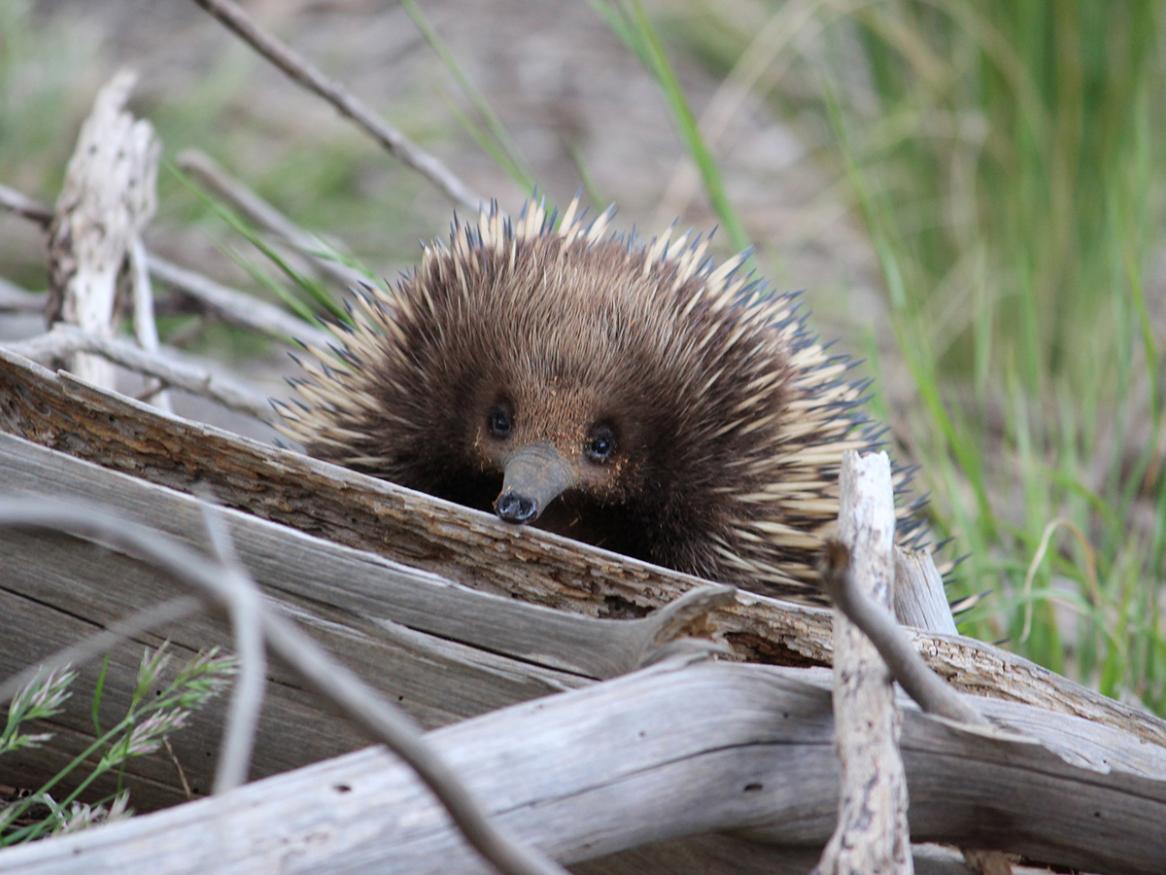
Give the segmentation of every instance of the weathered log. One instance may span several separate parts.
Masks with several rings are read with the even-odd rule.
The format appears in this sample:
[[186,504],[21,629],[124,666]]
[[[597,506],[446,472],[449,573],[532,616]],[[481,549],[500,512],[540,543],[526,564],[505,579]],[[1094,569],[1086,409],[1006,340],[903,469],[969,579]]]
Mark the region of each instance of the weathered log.
[[[557,628],[583,630],[570,634],[543,635],[533,631],[525,638],[519,636],[519,650],[526,649],[525,657],[511,660],[504,671],[484,672],[474,676],[462,686],[457,682],[462,666],[449,673],[437,672],[421,682],[414,677],[418,695],[453,681],[453,686],[432,693],[434,701],[444,698],[448,710],[451,696],[459,708],[458,697],[472,694],[486,678],[487,686],[502,677],[513,681],[530,676],[565,679],[563,683],[543,687],[544,691],[588,683],[587,677],[578,671],[584,667],[586,647],[596,645],[608,629],[626,629],[634,627],[635,623],[590,621],[578,616],[565,618],[537,608],[487,596],[382,559],[314,539],[241,513],[228,512],[234,534],[239,541],[241,552],[249,550],[249,558],[266,562],[269,585],[282,601],[296,608],[300,617],[325,637],[332,636],[330,643],[343,649],[345,657],[353,660],[366,676],[376,677],[385,664],[386,642],[394,647],[410,645],[416,649],[392,665],[391,674],[409,673],[412,663],[425,664],[433,660],[434,651],[464,659],[472,666],[482,667],[493,658],[492,668],[499,669],[509,658],[501,653],[485,653],[473,644],[426,638],[420,630],[421,624],[430,623],[437,630],[451,606],[466,598],[478,610],[488,602],[498,606],[499,616],[509,617],[511,612],[564,619],[570,623]],[[73,484],[94,497],[108,497],[146,517],[163,523],[197,543],[201,533],[192,526],[195,510],[195,499],[55,453],[14,438],[4,438],[0,450],[1,468],[15,485],[26,490],[44,487],[67,493]],[[127,612],[140,605],[139,596],[157,598],[159,583],[156,579],[145,580],[140,589],[123,593],[122,588],[135,579],[134,565],[122,556],[104,555],[100,563],[92,562],[93,548],[86,548],[86,561],[79,567],[91,577],[88,582],[84,573],[76,581],[78,566],[74,558],[56,573],[35,575],[37,584],[43,586],[46,581],[59,587],[59,602],[48,611],[65,616],[72,613],[76,627],[58,643],[65,643],[87,626],[83,612],[96,609],[107,617]],[[1161,764],[1154,761],[1154,755],[1161,759],[1161,749],[1150,745],[1139,745],[1118,733],[1110,732],[1101,746],[1110,748],[1100,755],[1083,746],[1075,728],[1071,732],[1050,741],[1058,744],[1062,756],[1073,763],[1088,762],[1100,763],[1105,755],[1118,768],[1156,776],[1161,774]],[[275,714],[269,725],[277,730],[260,739],[260,750],[263,755],[274,749],[273,761],[283,757],[283,768],[289,767],[289,728],[316,723],[336,732],[351,745],[357,742],[352,733],[336,724],[329,727],[314,704],[299,696],[298,691],[285,689],[286,680],[276,685],[275,696],[291,693],[281,706],[272,705]],[[278,582],[278,575],[294,567],[304,568],[312,555],[326,567],[340,570],[330,585],[321,584],[318,566],[315,577],[301,583]],[[19,546],[34,551],[42,567],[51,566],[55,556],[63,555],[66,538],[50,538],[37,542],[25,538]],[[361,627],[357,614],[366,613],[391,619],[403,605],[415,629],[404,629],[389,622]],[[426,598],[404,595],[413,590],[427,593],[444,593],[450,595],[428,620],[423,605]],[[1011,715],[1012,724],[1027,733],[1031,727],[1042,728],[1049,716],[1038,711],[1027,718],[1030,725],[1023,725],[1023,716]],[[931,781],[936,788],[953,779],[962,788],[958,774],[952,779],[950,769],[942,781],[937,776],[940,772],[912,772],[909,760],[908,774],[917,774],[916,780]],[[682,834],[653,825],[646,835],[626,839],[630,844]],[[205,630],[197,625],[186,630],[186,646],[193,647],[209,642]],[[491,640],[485,623],[477,623],[479,644],[485,646],[489,639],[495,646],[509,635],[509,631],[499,633]],[[622,666],[593,661],[588,670],[596,673],[617,671],[628,664],[626,653]],[[748,611],[775,605],[777,610],[783,609],[779,603],[743,595],[742,600],[753,605]],[[173,778],[160,769],[152,776],[158,788],[174,784]],[[702,853],[703,847],[699,840],[691,839],[684,843],[681,852]],[[391,607],[380,601],[382,583],[392,581],[385,589],[394,593]],[[203,756],[208,756],[218,732],[211,730],[204,739]],[[539,661],[537,645],[551,643],[543,665],[533,664]],[[178,420],[159,417],[179,431],[191,427]],[[93,575],[99,577],[111,563],[114,577],[92,582]],[[81,409],[74,408],[78,427],[83,430],[86,419]],[[478,519],[482,516],[453,507],[451,520],[459,513]],[[462,622],[446,616],[444,629],[448,631]],[[791,610],[814,616],[814,610],[793,606]],[[646,569],[665,580],[670,577],[668,572]],[[126,660],[121,669],[128,673],[133,669],[132,660]],[[568,544],[585,556],[594,551]],[[716,699],[707,699],[707,706],[720,710]],[[42,637],[32,636],[42,646],[53,645]],[[1109,732],[1103,726],[1089,727],[1091,732]],[[778,841],[786,841],[784,834],[767,836]],[[396,683],[396,678],[386,678],[381,673],[382,682]],[[234,469],[236,483],[246,482]],[[998,833],[993,832],[992,844],[1000,841]],[[32,598],[23,600],[24,606],[36,603]],[[1154,727],[1154,720],[1146,716],[1147,726]],[[1023,805],[1029,803],[1014,799],[1010,804]],[[721,611],[716,621],[732,613]],[[925,810],[914,812],[916,817],[925,816]],[[373,487],[388,486],[372,480]],[[0,406],[9,400],[0,395]],[[573,671],[562,671],[563,666],[571,666]],[[87,582],[90,588],[89,595],[84,595]],[[349,607],[336,607],[351,600]],[[962,841],[958,835],[947,840]],[[938,770],[938,764],[932,761],[931,767]],[[322,605],[320,595],[327,596]],[[129,404],[132,410],[141,406]],[[991,744],[1001,743],[997,738]]]
[[[640,620],[603,620],[568,614],[480,593],[427,574],[234,511],[223,511],[240,559],[273,598],[308,627],[329,648],[430,728],[631,670],[684,631],[685,621],[704,610],[666,608]],[[95,629],[181,592],[174,583],[136,560],[65,536],[0,531],[0,551],[5,555],[0,602],[7,647],[0,649],[0,675],[9,676]],[[199,547],[204,540],[198,499],[86,463],[11,436],[0,434],[0,494],[23,493],[96,501]],[[342,720],[316,707],[287,672],[276,664],[253,770],[262,777],[359,747],[363,739]],[[93,740],[93,728],[84,707],[58,717],[54,743],[5,763],[10,781],[35,786]],[[206,790],[218,741],[219,705],[174,739],[175,753],[197,791]],[[131,761],[125,776],[135,788],[135,804],[151,808],[181,800],[170,762],[155,758]],[[166,633],[180,656],[212,644],[230,646],[230,637],[217,619],[205,617],[183,621],[139,640],[156,646]],[[126,702],[138,661],[137,646],[116,649],[108,669],[103,714],[111,719]],[[79,690],[93,684],[97,665],[82,668]]]
[[[820,846],[833,828],[837,803],[837,767],[834,755],[828,672],[733,664],[680,665],[673,663],[533,703],[510,708],[430,733],[432,742],[509,830],[565,862],[578,861],[641,843],[717,830],[747,830],[751,836],[785,846]],[[1005,701],[980,702],[989,717],[1028,736],[967,730],[928,716],[903,699],[902,748],[912,795],[911,830],[914,838],[976,845],[988,838],[1032,859],[1101,872],[1158,873],[1166,870],[1166,847],[1158,833],[1166,814],[1166,752],[1094,723]],[[483,872],[411,773],[380,749],[370,749],[200,801],[85,833],[0,853],[0,871],[44,875],[82,870],[93,875],[131,871],[204,872],[303,872],[406,871],[412,873]]]
[[[669,602],[701,582],[690,577],[622,557],[538,530],[506,526],[491,516],[436,500],[382,481],[159,412],[130,399],[97,390],[65,374],[56,374],[0,349],[0,428],[82,459],[182,491],[209,487],[222,504],[354,547],[370,550],[481,590],[588,615],[636,615]],[[1028,661],[981,642],[914,631],[914,642],[934,670],[960,690],[1024,702],[1123,729],[1156,744],[1166,744],[1166,725],[1139,709],[1103,697]],[[791,665],[829,665],[831,629],[829,611],[742,593],[736,603],[713,612],[717,631],[744,658]]]

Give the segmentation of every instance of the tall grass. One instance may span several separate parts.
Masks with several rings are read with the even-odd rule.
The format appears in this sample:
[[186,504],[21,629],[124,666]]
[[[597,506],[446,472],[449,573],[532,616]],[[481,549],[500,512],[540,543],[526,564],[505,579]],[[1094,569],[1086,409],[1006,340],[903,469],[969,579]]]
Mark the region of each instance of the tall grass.
[[[981,637],[1007,637],[1015,649],[1056,670],[1071,672],[1110,695],[1134,697],[1166,713],[1166,646],[1162,626],[1166,518],[1162,399],[1163,312],[1153,316],[1142,279],[1163,244],[1163,41],[1164,11],[1155,1],[1020,3],[1005,0],[812,4],[822,32],[790,74],[811,90],[767,95],[782,110],[797,110],[809,136],[821,138],[820,162],[848,180],[855,212],[877,254],[897,345],[917,392],[901,433],[922,466],[921,484],[932,493],[933,525],[969,557],[952,575],[956,591],[993,594],[964,626]],[[726,72],[754,33],[715,6],[697,3],[668,26],[718,72]]]

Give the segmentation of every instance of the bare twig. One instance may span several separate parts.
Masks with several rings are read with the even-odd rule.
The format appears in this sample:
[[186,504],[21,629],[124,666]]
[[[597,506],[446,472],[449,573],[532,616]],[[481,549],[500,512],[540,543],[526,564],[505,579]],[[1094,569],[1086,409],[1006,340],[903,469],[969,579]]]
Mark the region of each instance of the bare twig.
[[90,353],[139,373],[159,379],[166,385],[210,398],[228,408],[265,421],[271,414],[269,402],[263,395],[228,377],[215,374],[182,360],[175,351],[168,352],[166,358],[146,352],[136,345],[120,340],[89,335],[70,325],[58,324],[51,331],[28,340],[8,345],[10,350],[36,361],[46,361],[79,352]]
[[52,220],[53,214],[51,207],[7,186],[0,185],[0,207],[16,215],[34,222],[46,228]]
[[[385,702],[353,672],[332,658],[271,603],[264,603],[259,612],[263,632],[270,646],[311,688],[341,708],[351,721],[406,761],[445,808],[468,842],[486,859],[507,875],[563,875],[564,870],[538,852],[514,841],[496,827],[460,779],[434,752],[413,720]],[[232,581],[232,572],[172,538],[116,516],[104,509],[75,502],[66,505],[42,499],[13,497],[0,504],[0,527],[62,532],[108,545],[162,569],[195,591],[218,610],[229,612],[238,599],[238,588]]]
[[838,540],[832,539],[826,542],[823,562],[820,568],[822,583],[840,611],[870,639],[897,682],[925,712],[965,723],[984,725],[986,719],[929,669],[912,646],[906,635],[888,611],[878,606],[855,585],[851,575],[849,549]]
[[194,0],[199,5],[269,60],[292,79],[332,104],[340,114],[352,120],[391,154],[429,180],[457,204],[476,210],[482,199],[437,158],[421,149],[339,84],[327,77],[289,47],[261,28],[232,0]]
[[198,301],[233,324],[252,329],[284,341],[297,338],[308,345],[324,348],[334,340],[330,334],[305,322],[276,306],[218,283],[194,271],[182,267],[153,254],[149,254],[149,268],[152,275]]
[[209,499],[201,503],[203,520],[212,554],[221,567],[227,572],[228,582],[235,592],[235,596],[228,608],[239,666],[238,674],[230,700],[214,782],[214,794],[221,794],[245,783],[249,771],[254,742],[264,698],[267,663],[261,617],[263,607],[261,594],[253,579],[245,572],[235,551],[223,517]]
[[[134,329],[140,348],[148,353],[157,354],[159,347],[159,338],[155,321],[153,292],[148,272],[146,251],[140,237],[135,235],[129,244],[128,255],[131,272],[131,284],[133,303],[133,321]],[[158,407],[168,412],[174,412],[169,392],[163,391],[153,392],[149,399]]]
[[357,283],[366,282],[369,278],[359,271],[327,255],[324,250],[328,244],[300,227],[238,179],[231,176],[209,156],[199,150],[187,149],[176,157],[177,165],[193,177],[205,188],[230,205],[254,225],[275,235],[293,250],[308,258],[316,269],[347,287]]

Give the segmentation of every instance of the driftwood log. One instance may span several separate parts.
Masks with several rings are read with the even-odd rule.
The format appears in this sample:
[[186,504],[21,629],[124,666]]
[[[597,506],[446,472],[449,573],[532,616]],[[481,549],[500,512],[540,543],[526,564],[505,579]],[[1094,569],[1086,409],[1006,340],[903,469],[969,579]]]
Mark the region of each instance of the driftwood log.
[[[402,563],[484,592],[593,617],[635,617],[664,606],[704,582],[543,532],[504,525],[492,516],[433,499],[386,482],[157,411],[146,404],[95,389],[65,373],[55,373],[0,348],[0,429],[110,470],[182,492],[207,489],[223,506]],[[974,640],[912,630],[914,644],[933,669],[959,690],[1021,702],[1083,718],[1130,733],[1156,745],[1166,745],[1166,724],[1137,708],[1114,701],[1013,654]],[[743,659],[792,666],[831,665],[832,627],[829,611],[740,592],[735,603],[711,612],[715,632]]]
[[[700,870],[781,871],[741,838],[689,836],[727,828],[789,848],[819,848],[833,828],[838,802],[828,675],[803,668],[807,662],[829,663],[830,612],[744,594],[686,628],[683,617],[647,613],[700,582],[534,531],[515,532],[479,514],[188,422],[7,356],[0,364],[0,425],[26,436],[0,435],[0,491],[86,497],[200,545],[199,499],[169,486],[206,490],[236,509],[224,512],[240,558],[265,588],[321,641],[428,726],[447,726],[432,736],[507,826],[565,861],[581,861],[652,842],[653,846],[592,864],[597,872]],[[1031,857],[1101,871],[1163,871],[1166,855],[1150,825],[1166,813],[1166,750],[1161,723],[980,643],[917,632],[914,641],[933,666],[1002,701],[976,700],[1005,730],[954,726],[904,705],[903,754],[912,797],[912,840],[1007,847]],[[206,869],[207,830],[238,824],[230,843],[215,843],[217,871],[249,871],[293,858],[302,871],[342,871],[375,863],[415,871],[417,859],[458,860],[463,845],[405,769],[372,750],[322,764],[317,761],[361,746],[361,736],[306,695],[277,664],[256,745],[253,776],[296,770],[218,797],[69,839],[0,854],[0,871],[61,871],[83,853],[87,871],[125,869],[162,846]],[[5,674],[142,607],[177,594],[170,583],[131,558],[62,536],[4,534]],[[679,631],[723,637],[744,658],[783,656],[800,668],[718,665],[659,668],[596,685],[653,659]],[[87,715],[63,716],[56,741],[6,774],[30,783],[50,772],[93,736]],[[176,757],[199,789],[209,784],[219,711],[174,738]],[[171,763],[143,758],[129,775],[138,804],[148,808],[180,800]],[[228,630],[208,618],[160,630],[186,651],[229,639]],[[107,707],[117,709],[136,667],[136,652],[122,647],[112,657]],[[305,533],[312,528],[379,550],[381,556]],[[985,660],[1012,668],[1020,681],[976,669]],[[573,609],[560,612],[499,595],[506,592]],[[354,500],[347,530],[336,516],[347,497]],[[963,871],[948,858],[933,871]]]
[[[753,838],[785,846],[820,846],[833,829],[837,803],[829,672],[734,664],[687,665],[682,660],[542,701],[512,707],[431,733],[430,739],[508,829],[565,862],[580,861],[636,844],[719,830],[747,830]],[[1161,873],[1166,863],[1159,827],[1166,815],[1166,756],[1102,726],[1008,702],[983,702],[990,717],[1014,730],[1011,735],[973,732],[921,714],[904,700],[902,749],[912,790],[912,836],[961,843],[999,842],[1034,858],[1104,873]],[[382,751],[371,749],[252,784],[227,794],[67,838],[0,853],[0,871],[29,873],[222,872],[351,872],[361,870],[437,873],[483,871],[408,770]]]

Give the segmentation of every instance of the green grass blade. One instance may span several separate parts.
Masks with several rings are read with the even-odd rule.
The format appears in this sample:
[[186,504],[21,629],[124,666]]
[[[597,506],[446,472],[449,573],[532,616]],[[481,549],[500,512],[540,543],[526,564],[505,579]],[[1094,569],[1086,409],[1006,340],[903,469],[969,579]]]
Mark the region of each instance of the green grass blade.
[[633,0],[619,7],[598,0],[592,4],[624,42],[628,44],[654,75],[665,97],[680,135],[698,170],[710,202],[735,249],[748,249],[750,242],[742,224],[726,193],[720,171],[699,129],[699,125],[656,31],[647,17],[639,0]]
[[[465,74],[453,53],[414,0],[402,0],[402,5],[423,37],[440,59],[480,117],[484,120],[488,136],[483,139],[493,140],[492,147],[485,150],[529,193],[533,193],[537,186],[532,174],[509,135],[504,125],[486,98]],[[475,124],[473,129],[481,131],[480,127]],[[475,137],[481,146],[482,141]]]

